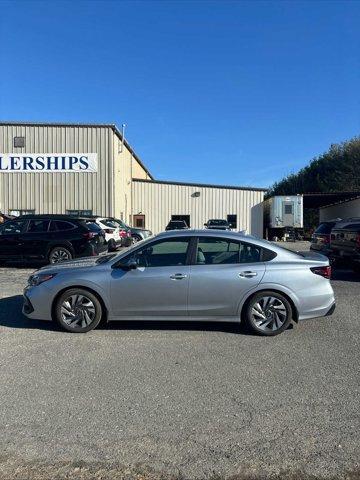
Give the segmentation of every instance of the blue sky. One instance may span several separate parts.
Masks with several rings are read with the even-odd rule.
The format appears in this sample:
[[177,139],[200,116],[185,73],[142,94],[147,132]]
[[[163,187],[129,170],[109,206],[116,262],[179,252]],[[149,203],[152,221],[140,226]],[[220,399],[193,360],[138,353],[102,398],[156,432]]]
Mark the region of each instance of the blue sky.
[[360,134],[360,2],[234,1],[49,1],[0,1],[0,120],[85,122],[127,124],[127,139],[157,179],[211,183],[268,186],[290,172],[295,172],[333,144]]

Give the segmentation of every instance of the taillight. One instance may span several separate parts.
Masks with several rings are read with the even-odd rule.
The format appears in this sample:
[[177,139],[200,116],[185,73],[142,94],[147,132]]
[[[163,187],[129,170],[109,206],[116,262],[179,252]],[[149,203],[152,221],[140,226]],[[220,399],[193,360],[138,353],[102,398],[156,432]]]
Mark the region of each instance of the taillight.
[[331,266],[320,266],[318,267],[311,267],[310,269],[314,274],[319,275],[327,279],[330,279],[331,277]]
[[357,248],[360,248],[360,231],[358,234],[357,232],[356,243]]
[[89,232],[91,231],[83,233],[83,237],[85,237],[87,239],[91,239],[95,237],[96,235],[96,233],[94,232]]
[[120,230],[119,232],[119,236],[122,238],[124,238],[128,236],[126,231],[124,230]]

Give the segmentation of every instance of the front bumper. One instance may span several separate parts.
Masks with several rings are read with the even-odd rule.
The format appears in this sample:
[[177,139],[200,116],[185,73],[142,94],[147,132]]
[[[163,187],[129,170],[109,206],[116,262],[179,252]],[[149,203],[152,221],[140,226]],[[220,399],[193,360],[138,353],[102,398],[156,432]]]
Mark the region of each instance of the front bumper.
[[32,319],[41,320],[52,320],[51,303],[52,302],[44,301],[44,298],[48,298],[47,289],[42,285],[34,287],[26,286],[23,293],[23,304],[22,313],[27,317]]

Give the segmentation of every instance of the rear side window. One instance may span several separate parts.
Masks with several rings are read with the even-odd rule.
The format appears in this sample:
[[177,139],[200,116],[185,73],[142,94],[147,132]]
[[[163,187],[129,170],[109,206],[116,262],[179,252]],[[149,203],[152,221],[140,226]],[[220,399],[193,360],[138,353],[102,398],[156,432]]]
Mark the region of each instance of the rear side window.
[[334,228],[335,224],[334,222],[329,222],[331,223],[326,222],[319,225],[317,229],[315,231],[316,234],[330,234],[332,229]]
[[262,251],[261,247],[247,243],[234,241],[221,238],[205,237],[203,238],[199,237],[196,255],[196,264],[199,265],[235,264],[242,263],[256,263],[262,261]]
[[276,253],[270,250],[263,248],[262,249],[262,261],[265,262],[273,260],[277,255]]
[[76,228],[76,224],[75,226],[73,223],[66,221],[55,220],[51,221],[51,226],[50,230],[53,231],[66,231],[71,230]]
[[47,232],[49,227],[50,221],[45,219],[40,219],[38,220],[30,220],[27,232],[30,233],[42,233]]

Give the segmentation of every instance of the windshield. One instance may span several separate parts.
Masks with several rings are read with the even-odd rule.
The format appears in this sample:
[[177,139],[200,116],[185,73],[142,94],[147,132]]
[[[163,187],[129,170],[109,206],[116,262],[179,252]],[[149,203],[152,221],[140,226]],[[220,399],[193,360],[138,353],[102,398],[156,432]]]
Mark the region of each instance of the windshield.
[[335,225],[335,222],[327,222],[319,225],[317,229],[316,229],[314,233],[319,234],[329,234]]
[[117,228],[117,227],[116,223],[112,220],[108,218],[102,218],[104,219],[99,219],[99,223],[100,222],[107,227],[113,228]]
[[115,253],[110,253],[112,254],[103,255],[98,258],[95,263],[98,264],[102,264],[106,263],[112,259],[118,254]]
[[228,222],[224,220],[212,219],[214,220],[209,220],[208,224],[213,225],[227,225],[228,223]]

